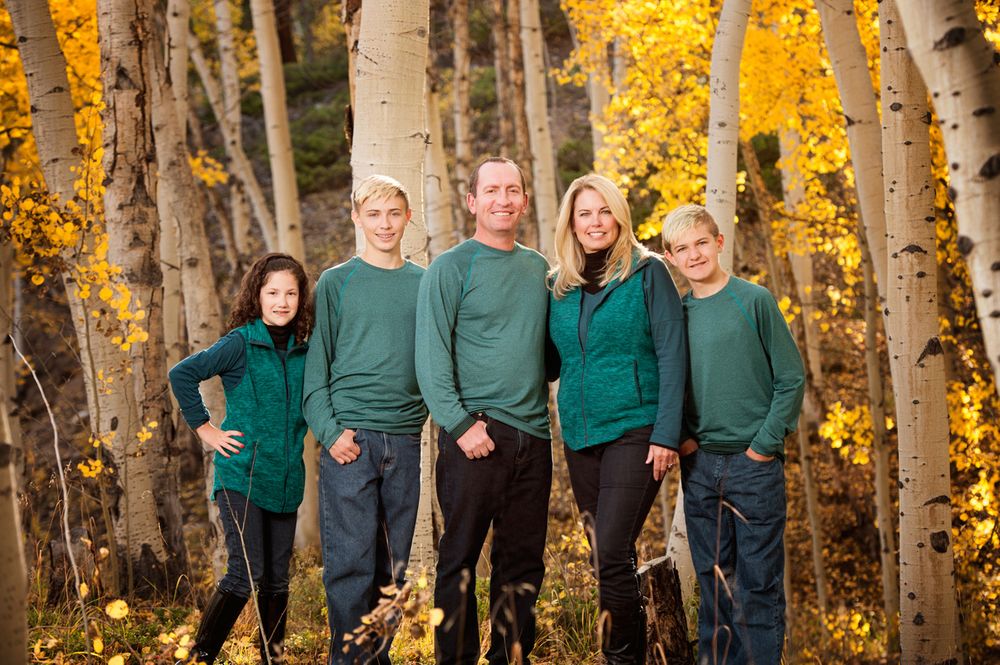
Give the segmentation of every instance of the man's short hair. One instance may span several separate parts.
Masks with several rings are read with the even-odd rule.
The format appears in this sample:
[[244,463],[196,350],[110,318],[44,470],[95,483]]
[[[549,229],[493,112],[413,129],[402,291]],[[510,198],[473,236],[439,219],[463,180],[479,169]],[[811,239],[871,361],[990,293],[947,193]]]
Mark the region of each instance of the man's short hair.
[[475,197],[477,194],[476,188],[477,188],[480,169],[486,164],[491,163],[497,163],[508,164],[516,169],[520,177],[522,190],[527,191],[525,175],[522,169],[517,163],[510,159],[498,156],[491,156],[483,159],[476,165],[470,175],[469,184],[469,192]]
[[687,204],[678,207],[671,211],[665,218],[661,233],[661,237],[664,249],[670,253],[672,244],[683,233],[700,225],[704,225],[713,238],[719,236],[719,229],[717,223],[704,206],[693,204]]
[[377,174],[362,179],[356,186],[352,195],[352,203],[355,211],[359,212],[364,204],[370,200],[383,200],[398,196],[403,198],[406,210],[410,210],[410,201],[408,192],[403,184],[391,177]]

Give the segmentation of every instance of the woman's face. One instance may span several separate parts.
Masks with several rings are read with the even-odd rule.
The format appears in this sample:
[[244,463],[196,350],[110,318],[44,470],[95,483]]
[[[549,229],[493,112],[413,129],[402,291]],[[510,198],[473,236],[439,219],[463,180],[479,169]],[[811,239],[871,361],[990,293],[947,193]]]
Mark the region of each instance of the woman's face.
[[619,225],[602,195],[593,189],[581,189],[574,199],[572,224],[574,233],[585,253],[589,254],[603,250],[613,245],[619,234]]

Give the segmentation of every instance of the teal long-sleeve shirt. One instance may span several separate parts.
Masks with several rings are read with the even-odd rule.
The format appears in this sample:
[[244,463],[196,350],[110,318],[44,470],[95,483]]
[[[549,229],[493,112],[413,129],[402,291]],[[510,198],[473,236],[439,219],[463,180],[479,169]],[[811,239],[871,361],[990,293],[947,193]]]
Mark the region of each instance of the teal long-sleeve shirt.
[[481,411],[498,420],[540,438],[550,438],[545,367],[548,292],[544,280],[549,265],[539,253],[518,244],[512,251],[499,250],[470,239],[442,254],[430,266],[421,284],[417,311],[416,368],[420,387],[434,420],[457,439],[474,423],[472,414]]
[[784,437],[795,430],[804,394],[804,370],[800,354],[774,297],[764,288],[731,275],[722,291],[704,298],[695,298],[691,292],[683,298],[689,345],[689,392],[685,415],[685,430],[707,451],[722,454],[741,452],[749,446],[758,454],[784,456]]
[[382,269],[355,257],[323,272],[315,288],[316,320],[304,369],[303,413],[318,442],[329,449],[344,430],[361,428],[396,434],[419,433],[428,414],[417,383],[414,362],[414,334],[418,291],[425,269],[408,261],[399,269]]

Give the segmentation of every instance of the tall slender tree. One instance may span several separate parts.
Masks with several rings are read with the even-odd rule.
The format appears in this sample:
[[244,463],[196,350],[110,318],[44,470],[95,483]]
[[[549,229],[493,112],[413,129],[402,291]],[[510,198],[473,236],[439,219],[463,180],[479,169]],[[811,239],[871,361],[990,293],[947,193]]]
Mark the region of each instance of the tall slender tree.
[[453,99],[453,112],[455,143],[455,163],[456,193],[464,200],[472,165],[471,112],[470,107],[471,67],[469,29],[469,0],[452,0],[451,15],[454,34],[453,60],[454,64]]

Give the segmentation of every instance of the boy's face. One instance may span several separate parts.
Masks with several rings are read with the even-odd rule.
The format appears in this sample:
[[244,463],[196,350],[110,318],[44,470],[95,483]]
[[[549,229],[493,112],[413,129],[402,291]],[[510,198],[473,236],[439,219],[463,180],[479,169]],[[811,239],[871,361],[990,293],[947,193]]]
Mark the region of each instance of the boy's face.
[[665,252],[665,257],[672,264],[691,282],[710,282],[721,273],[721,267],[719,263],[719,257],[724,245],[724,239],[721,233],[714,237],[703,224],[699,224],[679,235],[671,244],[671,248]]
[[352,218],[354,222],[362,231],[365,238],[366,246],[378,251],[390,253],[396,251],[400,244],[405,227],[411,216],[412,212],[408,207],[405,200],[402,196],[397,195],[381,199],[367,199],[358,210],[352,210]]

